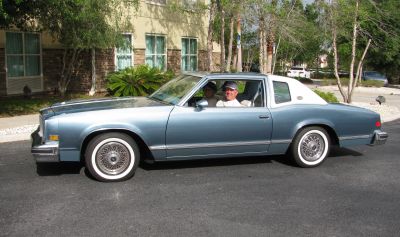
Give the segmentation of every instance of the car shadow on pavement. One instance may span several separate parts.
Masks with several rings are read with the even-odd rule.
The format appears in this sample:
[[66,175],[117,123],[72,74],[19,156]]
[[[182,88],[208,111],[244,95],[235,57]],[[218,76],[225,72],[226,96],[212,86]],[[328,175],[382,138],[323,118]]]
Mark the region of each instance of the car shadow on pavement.
[[330,152],[329,157],[333,157],[350,156],[363,156],[363,154],[357,151],[347,148],[335,146],[332,146]]
[[[298,167],[293,161],[290,155],[275,155],[273,156],[262,156],[246,157],[224,158],[219,158],[196,160],[169,161],[165,162],[158,162],[150,164],[145,162],[140,162],[139,167],[145,170],[167,170],[208,167],[227,166],[262,164],[275,162],[292,167]],[[56,176],[66,174],[80,174],[82,169],[87,177],[92,178],[92,177],[82,163],[76,162],[62,162],[60,163],[37,163],[37,172],[39,176]],[[363,154],[353,150],[345,148],[334,147],[330,148],[332,149],[328,158],[347,156],[362,156]]]
[[84,168],[83,164],[82,164],[78,162],[63,162],[59,163],[37,163],[37,172],[39,176],[55,176],[65,174],[79,174],[82,168]]
[[254,157],[246,157],[224,158],[216,158],[193,160],[170,161],[162,162],[149,163],[145,162],[140,163],[139,167],[145,170],[163,170],[174,169],[197,168],[205,167],[228,166],[243,165],[254,164],[267,163],[271,163],[272,156],[267,157],[265,156],[258,156]]

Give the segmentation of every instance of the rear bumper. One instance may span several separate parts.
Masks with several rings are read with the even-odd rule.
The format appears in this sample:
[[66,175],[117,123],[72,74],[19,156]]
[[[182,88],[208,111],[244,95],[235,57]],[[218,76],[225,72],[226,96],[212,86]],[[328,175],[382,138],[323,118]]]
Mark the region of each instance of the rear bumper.
[[37,163],[38,162],[59,162],[59,147],[58,142],[56,143],[46,144],[42,144],[42,138],[39,133],[39,127],[36,131],[31,134],[31,139],[32,143],[31,152]]
[[380,131],[376,131],[374,134],[374,135],[371,145],[380,145],[385,144],[387,139],[388,139],[388,134],[385,132]]

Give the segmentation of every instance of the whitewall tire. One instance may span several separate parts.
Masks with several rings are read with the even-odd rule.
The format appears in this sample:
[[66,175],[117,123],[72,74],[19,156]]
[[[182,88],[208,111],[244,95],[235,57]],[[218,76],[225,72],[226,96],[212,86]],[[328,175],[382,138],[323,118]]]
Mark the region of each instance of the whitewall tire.
[[93,138],[89,143],[85,153],[85,163],[91,175],[96,179],[100,181],[120,181],[128,179],[132,177],[139,163],[140,157],[139,149],[135,141],[128,135],[121,133],[104,133]]
[[329,155],[330,145],[330,138],[326,130],[320,127],[308,127],[303,129],[298,133],[293,142],[291,149],[292,155],[295,161],[299,166],[304,167],[314,167],[320,165],[325,159]]

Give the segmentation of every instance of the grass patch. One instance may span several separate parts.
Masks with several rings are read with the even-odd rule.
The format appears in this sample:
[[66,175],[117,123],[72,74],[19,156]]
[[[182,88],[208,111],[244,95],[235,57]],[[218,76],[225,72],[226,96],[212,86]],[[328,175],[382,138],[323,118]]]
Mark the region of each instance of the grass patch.
[[55,103],[69,100],[74,99],[82,99],[97,98],[104,97],[104,94],[99,94],[93,97],[86,94],[70,94],[63,98],[62,97],[47,95],[36,95],[29,99],[21,97],[12,97],[0,98],[0,117],[8,117],[22,115],[33,114],[38,113],[40,109],[47,107]]

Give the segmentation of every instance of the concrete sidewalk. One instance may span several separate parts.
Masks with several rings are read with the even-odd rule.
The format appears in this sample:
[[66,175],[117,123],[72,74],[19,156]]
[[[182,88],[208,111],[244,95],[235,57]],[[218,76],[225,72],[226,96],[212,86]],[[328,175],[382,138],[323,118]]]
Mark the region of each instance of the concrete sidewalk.
[[30,134],[38,127],[39,123],[39,114],[33,114],[31,115],[16,116],[12,117],[0,118],[0,143],[16,141],[25,140],[30,140]]

